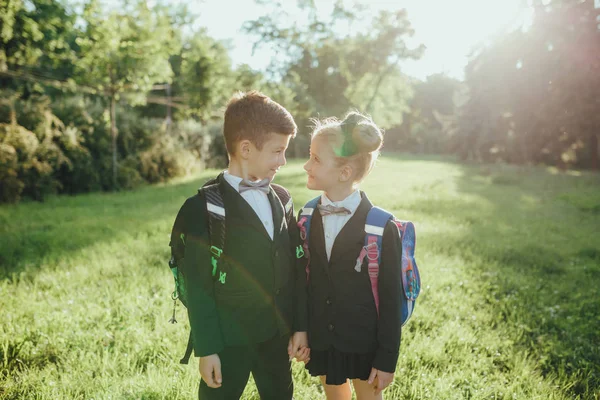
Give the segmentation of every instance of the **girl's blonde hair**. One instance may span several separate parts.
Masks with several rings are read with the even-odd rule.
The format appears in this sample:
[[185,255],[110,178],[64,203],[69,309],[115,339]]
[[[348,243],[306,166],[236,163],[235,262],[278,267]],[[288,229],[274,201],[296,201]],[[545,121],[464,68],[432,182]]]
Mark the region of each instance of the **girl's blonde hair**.
[[335,118],[328,118],[322,121],[314,120],[315,126],[312,136],[326,138],[331,145],[336,159],[337,166],[342,166],[348,164],[352,166],[355,173],[354,184],[362,181],[371,171],[380,153],[380,149],[383,143],[383,133],[369,117],[356,112],[349,112],[342,122]]

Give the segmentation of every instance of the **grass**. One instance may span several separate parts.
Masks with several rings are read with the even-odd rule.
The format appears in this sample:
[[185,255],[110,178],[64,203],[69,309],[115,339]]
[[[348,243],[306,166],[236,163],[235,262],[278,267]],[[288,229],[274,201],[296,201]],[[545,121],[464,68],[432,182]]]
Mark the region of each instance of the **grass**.
[[[462,165],[447,159],[385,156],[362,187],[374,203],[415,222],[418,237],[417,256],[424,287],[413,317],[405,328],[395,381],[385,393],[385,399],[600,399],[600,176],[586,173],[565,173],[550,169],[496,165]],[[167,266],[168,235],[178,208],[214,171],[207,171],[194,179],[143,188],[133,192],[50,198],[47,202],[0,207],[0,399],[189,399],[197,398],[197,362],[184,366],[177,364],[187,341],[187,323],[184,308],[178,306],[178,324],[170,325],[172,278]],[[276,179],[292,191],[297,207],[316,194],[304,188],[305,178],[299,162],[292,162]],[[295,363],[295,399],[324,398],[316,380]],[[255,386],[249,384],[243,399],[258,399]]]

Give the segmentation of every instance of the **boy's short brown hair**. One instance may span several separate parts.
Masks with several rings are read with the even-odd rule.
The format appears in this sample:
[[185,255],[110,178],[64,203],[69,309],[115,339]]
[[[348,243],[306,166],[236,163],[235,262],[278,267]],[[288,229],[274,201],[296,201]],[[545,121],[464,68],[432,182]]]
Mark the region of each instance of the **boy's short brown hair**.
[[271,133],[295,136],[297,127],[291,114],[282,106],[260,92],[254,90],[246,93],[239,92],[230,99],[227,105],[224,118],[224,135],[226,147],[229,154],[235,154],[235,146],[239,141],[247,139],[252,142],[260,151]]

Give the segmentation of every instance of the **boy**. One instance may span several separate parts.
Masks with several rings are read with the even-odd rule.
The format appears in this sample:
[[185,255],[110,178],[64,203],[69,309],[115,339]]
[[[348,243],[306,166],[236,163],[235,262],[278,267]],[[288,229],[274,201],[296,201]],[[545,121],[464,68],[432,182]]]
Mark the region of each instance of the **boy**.
[[198,356],[201,379],[198,397],[203,400],[224,399],[240,399],[251,371],[262,399],[291,399],[293,392],[290,365],[291,357],[306,358],[308,353],[306,327],[306,276],[301,261],[296,260],[293,246],[298,243],[298,232],[293,211],[290,223],[286,223],[286,210],[270,183],[279,168],[286,164],[285,152],[297,129],[295,122],[287,110],[261,93],[253,91],[234,96],[228,103],[224,119],[224,136],[229,159],[228,169],[216,178],[226,216],[224,250],[218,261],[218,268],[226,279],[214,279],[212,270],[206,199],[202,191],[188,199],[179,212],[172,233],[172,244],[184,232],[186,239],[183,266],[194,352]]

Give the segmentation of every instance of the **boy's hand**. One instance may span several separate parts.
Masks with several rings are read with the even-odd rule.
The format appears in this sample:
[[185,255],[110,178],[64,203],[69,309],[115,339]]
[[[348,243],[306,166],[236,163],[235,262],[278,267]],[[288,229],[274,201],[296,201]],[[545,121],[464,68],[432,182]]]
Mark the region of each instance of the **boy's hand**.
[[292,336],[289,341],[288,348],[288,353],[290,360],[295,357],[298,361],[306,363],[310,360],[310,350],[308,347],[308,339],[307,332],[295,332]]
[[200,357],[199,362],[199,370],[202,378],[209,387],[213,388],[217,388],[221,387],[222,382],[221,369],[221,364],[219,356],[216,354],[206,356],[204,357]]
[[392,382],[394,377],[394,373],[390,373],[379,370],[372,368],[371,374],[368,379],[368,384],[374,384],[374,393],[376,396],[388,386]]

